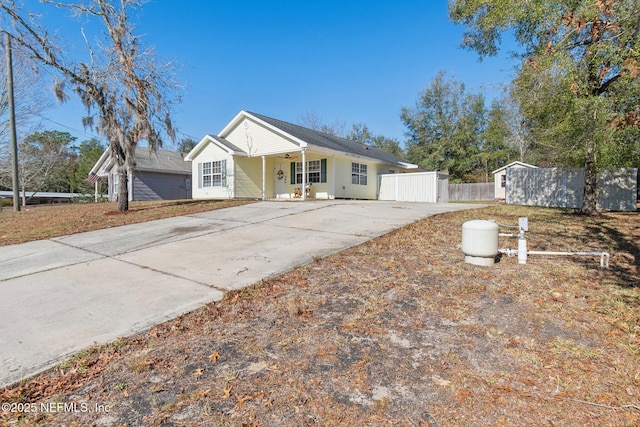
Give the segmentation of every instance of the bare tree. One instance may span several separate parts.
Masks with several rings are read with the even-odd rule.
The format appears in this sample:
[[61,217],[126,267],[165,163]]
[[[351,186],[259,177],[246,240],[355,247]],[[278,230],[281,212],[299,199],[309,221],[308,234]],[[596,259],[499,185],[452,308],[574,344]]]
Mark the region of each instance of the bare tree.
[[529,128],[526,123],[526,119],[521,112],[518,104],[513,96],[506,94],[501,101],[504,106],[505,112],[505,119],[509,129],[508,144],[519,153],[519,161],[524,162],[530,151],[533,143],[531,134]]
[[346,129],[346,124],[338,120],[331,125],[324,123],[322,119],[316,114],[311,112],[307,112],[299,118],[299,123],[304,127],[331,135],[345,138],[347,134]]
[[[28,198],[27,192],[52,191],[46,187],[60,180],[60,168],[64,169],[68,162],[70,145],[76,138],[66,132],[52,131],[32,133],[18,143],[20,161],[19,166],[19,188],[22,193],[22,205],[25,206]],[[11,186],[11,163],[9,158],[5,157],[0,162],[0,183],[6,186]],[[63,176],[63,181],[69,177]]]
[[[13,84],[14,90],[16,124],[19,129],[32,128],[38,121],[37,117],[44,111],[52,106],[50,97],[46,96],[45,81],[36,64],[28,59],[23,50],[13,48],[13,68],[24,72],[14,73],[14,80]],[[8,84],[6,78],[6,58],[4,44],[0,44],[0,89],[0,158],[5,158],[7,155],[9,132],[8,109]]]
[[139,36],[133,34],[134,29],[129,17],[130,12],[143,6],[145,0],[94,0],[76,3],[62,3],[52,0],[41,0],[53,7],[67,8],[77,16],[102,22],[107,42],[101,42],[98,51],[94,50],[88,40],[89,62],[75,61],[64,58],[57,45],[46,29],[39,25],[28,12],[20,10],[14,5],[2,0],[0,4],[0,11],[14,24],[4,29],[34,58],[57,73],[59,78],[55,85],[55,93],[59,100],[67,99],[66,87],[70,87],[80,98],[86,109],[87,115],[83,119],[83,125],[95,128],[107,138],[112,156],[117,161],[119,182],[118,207],[120,211],[128,211],[129,181],[133,169],[135,148],[139,142],[146,141],[152,150],[162,146],[161,131],[174,140],[175,134],[170,115],[173,102],[179,99],[177,92],[178,84],[172,77],[172,64],[158,64],[152,50],[142,48]]

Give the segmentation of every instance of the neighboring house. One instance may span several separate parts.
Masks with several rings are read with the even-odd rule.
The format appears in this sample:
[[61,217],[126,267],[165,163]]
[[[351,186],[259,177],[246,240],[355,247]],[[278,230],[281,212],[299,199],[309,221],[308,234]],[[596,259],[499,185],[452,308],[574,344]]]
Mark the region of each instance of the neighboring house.
[[515,161],[511,163],[493,171],[492,174],[494,175],[495,199],[505,200],[506,196],[506,181],[507,169],[512,168],[537,168],[537,166],[532,165],[519,161]]
[[407,162],[382,150],[251,112],[241,111],[216,135],[206,135],[184,159],[192,162],[193,177],[192,190],[193,198],[201,199],[258,198],[280,198],[284,199],[309,197],[330,199],[339,198],[377,199],[378,175],[418,170],[418,166]]
[[[136,147],[133,172],[129,179],[129,201],[165,200],[186,199],[191,198],[191,163],[185,160],[182,153],[163,150],[152,151],[146,147]],[[111,152],[108,148],[101,156],[90,172],[90,176],[94,174],[101,178],[108,180],[108,201],[117,201],[119,183],[117,162],[111,157]]]

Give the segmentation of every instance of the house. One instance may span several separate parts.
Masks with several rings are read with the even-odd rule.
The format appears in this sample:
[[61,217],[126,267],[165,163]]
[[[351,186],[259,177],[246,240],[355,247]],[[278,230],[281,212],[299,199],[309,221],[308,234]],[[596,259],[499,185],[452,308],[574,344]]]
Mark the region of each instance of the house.
[[192,186],[192,198],[203,199],[255,198],[304,199],[308,197],[329,199],[340,198],[377,199],[378,175],[418,170],[418,166],[407,162],[380,149],[372,147],[251,112],[241,111],[216,135],[206,135],[184,159],[192,162],[193,177]]
[[[129,201],[165,200],[184,199],[191,198],[191,163],[185,160],[182,153],[164,150],[157,150],[153,151],[146,147],[136,147],[134,155],[134,166],[132,174],[129,178]],[[108,148],[101,156],[90,171],[90,177],[95,176],[108,179],[108,201],[116,201],[118,193],[118,164],[112,157],[111,152]]]
[[494,176],[495,199],[505,200],[506,196],[506,181],[507,169],[512,168],[537,168],[537,166],[532,165],[519,161],[515,161],[511,163],[493,171],[492,173]]

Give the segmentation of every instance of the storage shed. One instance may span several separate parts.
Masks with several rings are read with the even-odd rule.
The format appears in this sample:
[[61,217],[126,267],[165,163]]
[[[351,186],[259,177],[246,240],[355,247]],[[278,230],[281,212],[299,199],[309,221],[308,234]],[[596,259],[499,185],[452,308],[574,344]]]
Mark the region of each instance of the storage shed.
[[507,182],[506,177],[507,173],[507,169],[512,168],[537,168],[537,166],[532,165],[519,161],[515,161],[511,163],[493,171],[494,178],[495,198],[501,200],[505,200],[506,196],[506,188]]

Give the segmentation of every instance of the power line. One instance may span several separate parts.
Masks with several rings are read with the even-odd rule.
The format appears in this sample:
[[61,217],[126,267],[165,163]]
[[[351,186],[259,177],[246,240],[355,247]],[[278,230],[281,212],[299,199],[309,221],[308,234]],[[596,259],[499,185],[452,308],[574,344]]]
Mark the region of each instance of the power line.
[[40,114],[34,114],[38,117],[42,119],[46,120],[73,132],[75,133],[82,134],[87,137],[89,138],[93,138],[97,136],[98,135],[93,135],[89,134],[84,131],[81,131],[77,129],[75,129],[64,124],[58,122],[47,117],[43,116]]
[[[51,119],[40,114],[34,114],[38,117],[62,127],[75,133],[81,134],[88,138],[93,138],[97,136],[96,134],[90,134],[85,132],[71,127]],[[202,138],[196,137],[192,135],[186,133],[176,129],[176,133],[193,140],[198,141]]]
[[178,130],[175,132],[193,140],[199,141],[202,138],[197,138],[193,136],[186,133],[182,132]]

